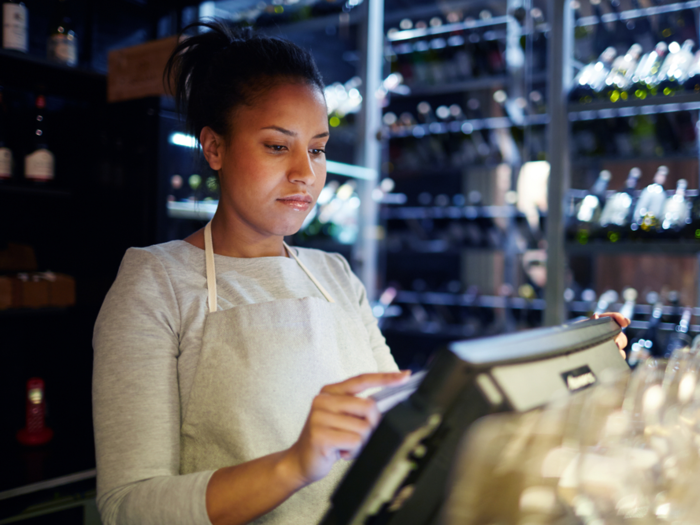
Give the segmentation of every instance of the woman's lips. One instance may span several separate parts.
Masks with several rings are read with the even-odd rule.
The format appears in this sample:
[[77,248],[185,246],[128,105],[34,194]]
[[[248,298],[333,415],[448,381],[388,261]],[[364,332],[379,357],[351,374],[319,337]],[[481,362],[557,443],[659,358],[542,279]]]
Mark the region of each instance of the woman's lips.
[[287,206],[293,209],[298,210],[304,211],[308,210],[311,206],[313,199],[308,195],[292,195],[278,199],[278,201]]

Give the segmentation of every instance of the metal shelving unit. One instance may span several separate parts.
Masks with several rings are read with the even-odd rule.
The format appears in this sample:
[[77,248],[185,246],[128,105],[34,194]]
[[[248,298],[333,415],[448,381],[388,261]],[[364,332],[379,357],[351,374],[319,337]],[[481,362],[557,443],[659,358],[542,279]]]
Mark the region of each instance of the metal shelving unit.
[[[569,312],[589,311],[579,303],[566,304],[564,299],[565,277],[568,255],[589,255],[658,254],[699,256],[698,263],[700,268],[700,243],[689,240],[675,240],[608,243],[591,241],[584,245],[567,242],[564,235],[565,215],[565,200],[578,192],[570,189],[571,163],[568,145],[571,139],[571,123],[585,121],[700,110],[700,93],[688,92],[665,96],[659,95],[642,99],[631,96],[626,100],[571,103],[568,98],[574,74],[573,45],[574,28],[610,22],[631,20],[648,16],[700,8],[700,1],[695,0],[607,14],[600,19],[596,16],[584,17],[575,21],[571,2],[554,0],[551,4],[549,82],[550,134],[548,145],[551,174],[549,181],[548,248],[546,306],[545,325],[555,325],[566,321]],[[592,163],[611,159],[589,158],[577,158],[576,162]],[[691,159],[690,155],[670,155],[668,159]],[[621,161],[641,160],[639,157],[626,158],[620,157]],[[633,328],[644,328],[637,321]],[[659,156],[647,160],[663,160]],[[700,326],[693,326],[691,330],[700,330]],[[700,292],[700,282],[695,283]]]

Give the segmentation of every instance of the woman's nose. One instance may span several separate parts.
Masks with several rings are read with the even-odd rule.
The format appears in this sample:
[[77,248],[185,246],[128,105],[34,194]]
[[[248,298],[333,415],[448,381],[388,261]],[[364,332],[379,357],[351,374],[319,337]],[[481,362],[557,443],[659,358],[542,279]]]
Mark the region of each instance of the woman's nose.
[[300,182],[310,186],[316,179],[316,174],[314,170],[313,162],[307,151],[294,156],[294,160],[292,165],[290,168],[288,177],[291,182]]

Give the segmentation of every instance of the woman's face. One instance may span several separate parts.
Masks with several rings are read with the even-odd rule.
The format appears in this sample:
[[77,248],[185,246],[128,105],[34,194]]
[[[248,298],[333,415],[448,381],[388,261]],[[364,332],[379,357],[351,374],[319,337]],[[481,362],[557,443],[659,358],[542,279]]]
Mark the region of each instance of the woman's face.
[[279,85],[271,89],[249,106],[239,107],[233,117],[231,136],[222,151],[220,169],[221,197],[220,208],[224,213],[228,222],[243,234],[259,240],[273,236],[286,236],[298,232],[307,214],[313,209],[326,180],[326,166],[325,147],[329,137],[327,111],[323,94],[317,87],[301,83]]

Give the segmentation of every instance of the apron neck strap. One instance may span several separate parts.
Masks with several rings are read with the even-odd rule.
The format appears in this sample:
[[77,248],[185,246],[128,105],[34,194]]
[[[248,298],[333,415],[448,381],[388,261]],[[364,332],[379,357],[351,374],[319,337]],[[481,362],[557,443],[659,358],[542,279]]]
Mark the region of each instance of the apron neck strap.
[[317,279],[313,275],[304,264],[300,261],[298,257],[290,247],[283,240],[283,244],[287,252],[297,263],[315,285],[326,299],[330,303],[334,303],[335,301]]
[[[211,221],[205,226],[204,235],[206,265],[206,276],[208,292],[208,297],[209,313],[217,312],[217,294],[216,275],[214,259],[213,243],[211,229]],[[283,244],[290,257],[294,259],[299,266],[319,290],[329,303],[334,303],[335,301],[321,284],[301,261],[291,248],[283,241]]]
[[214,259],[213,244],[211,229],[211,221],[205,225],[204,237],[206,264],[206,276],[208,292],[209,313],[217,312],[217,296],[216,275]]

